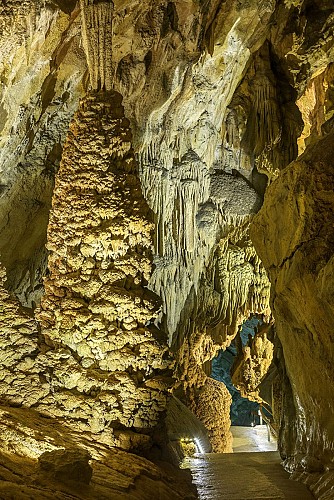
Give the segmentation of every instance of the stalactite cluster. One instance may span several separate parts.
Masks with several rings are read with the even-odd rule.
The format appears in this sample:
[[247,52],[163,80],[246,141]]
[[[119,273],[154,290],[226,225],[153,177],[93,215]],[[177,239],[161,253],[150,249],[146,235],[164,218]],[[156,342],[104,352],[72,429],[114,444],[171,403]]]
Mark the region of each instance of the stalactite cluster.
[[[212,359],[220,349],[226,349],[236,336],[240,327],[244,321],[252,313],[262,315],[267,321],[271,314],[269,303],[270,295],[270,285],[267,275],[250,242],[246,243],[249,221],[244,226],[244,232],[233,230],[234,226],[229,226],[230,230],[225,238],[221,240],[207,270],[206,274],[202,276],[196,298],[191,296],[189,302],[193,307],[187,304],[180,321],[179,334],[173,345],[177,362],[177,384],[184,392],[187,403],[201,420],[203,415],[198,409],[198,392],[203,390],[211,380],[209,377],[211,372],[210,365]],[[227,423],[229,417],[230,399],[223,390],[215,392],[215,398],[222,396],[223,400],[219,403],[213,399],[211,405],[220,404],[227,410],[224,419]],[[228,441],[226,425],[222,426],[217,414],[216,428],[226,430],[216,431],[226,435],[225,445]],[[270,362],[264,367],[263,376],[269,368]],[[213,420],[214,410],[212,410],[210,420],[213,427]],[[208,399],[208,392],[206,402],[209,406]],[[213,447],[217,445],[212,441]]]
[[82,35],[88,66],[91,86],[93,90],[104,89],[108,91],[112,89],[113,76],[112,53],[112,34],[113,12],[114,5],[112,1],[80,0],[82,16]]

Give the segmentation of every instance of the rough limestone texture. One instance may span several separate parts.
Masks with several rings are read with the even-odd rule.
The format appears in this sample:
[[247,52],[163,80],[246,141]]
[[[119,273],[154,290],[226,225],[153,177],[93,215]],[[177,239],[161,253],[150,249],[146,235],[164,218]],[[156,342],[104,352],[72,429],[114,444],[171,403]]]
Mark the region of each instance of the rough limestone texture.
[[[249,221],[247,221],[243,230],[236,231],[232,229],[219,244],[205,275],[202,279],[195,306],[190,314],[181,318],[181,323],[184,327],[184,338],[180,333],[172,347],[175,351],[176,361],[176,386],[183,391],[185,401],[198,417],[202,419],[203,411],[198,412],[197,406],[198,402],[197,395],[206,384],[211,373],[211,361],[217,354],[220,349],[226,349],[237,335],[240,327],[250,314],[259,314],[268,319],[271,313],[269,304],[270,286],[266,273],[247,237]],[[225,409],[225,423],[229,421],[231,399],[228,392],[224,390],[216,392],[215,397],[218,405]],[[210,426],[214,427],[213,420],[215,415],[217,428],[221,427],[221,415],[217,412],[212,411]],[[269,366],[270,362],[263,368],[262,376],[264,376]],[[216,450],[217,446],[217,440],[211,444]],[[224,450],[221,445],[220,451]],[[220,396],[222,400],[218,403]]]
[[232,379],[233,385],[240,391],[241,396],[262,404],[263,400],[260,394],[260,384],[264,379],[268,371],[273,359],[274,344],[268,338],[267,334],[269,325],[263,324],[258,330],[253,338],[249,338],[248,344],[241,349],[238,353],[231,370]]
[[292,391],[289,406],[282,411],[286,414],[281,430],[280,451],[290,471],[300,467],[311,473],[317,464],[317,470],[333,469],[333,426],[334,416],[333,399],[333,320],[333,210],[334,206],[333,161],[333,132],[305,150],[299,159],[286,168],[269,189],[263,207],[252,225],[252,239],[269,273],[272,285],[272,307],[276,322],[276,329],[283,348],[287,374],[290,380]]
[[13,405],[33,406],[42,398],[48,394],[50,389],[47,383],[45,385],[41,380],[39,374],[39,370],[36,364],[36,358],[40,350],[38,343],[39,339],[37,323],[29,310],[24,310],[17,300],[8,293],[4,286],[6,279],[6,273],[4,269],[0,267],[0,368],[0,390],[1,400]]
[[119,500],[123,499],[138,500],[154,498],[158,495],[161,500],[169,500],[173,498],[180,500],[191,500],[196,498],[195,488],[190,484],[190,472],[180,471],[166,463],[154,464],[146,459],[105,445],[98,441],[85,436],[79,430],[71,429],[57,419],[41,417],[36,411],[25,408],[11,408],[7,406],[0,406],[1,419],[0,456],[0,498],[6,500],[14,499],[26,500],[31,499],[42,500],[46,499]]
[[[47,224],[55,178],[69,125],[80,98],[92,88],[109,90],[112,85],[123,97],[125,114],[132,124],[134,151],[137,155],[144,197],[153,211],[155,231],[154,269],[147,285],[162,299],[163,324],[175,357],[176,389],[189,406],[208,379],[212,357],[218,349],[227,347],[249,313],[255,312],[269,318],[269,281],[249,238],[248,225],[263,201],[266,185],[282,173],[287,165],[332,128],[333,105],[334,13],[333,0],[255,0],[241,1],[195,0],[117,0],[113,2],[62,0],[8,0],[0,5],[0,256],[7,273],[6,287],[14,292],[23,306],[37,307],[43,292],[43,276],[47,275]],[[83,340],[73,324],[75,313],[86,307],[96,318],[116,311],[92,312],[88,306],[94,302],[93,284],[98,288],[99,279],[88,279],[86,290],[78,276],[69,276],[59,253],[62,270],[53,262],[57,275],[76,281],[63,287],[75,295],[72,303],[48,289],[46,302],[56,300],[61,304],[59,317],[43,318],[44,339],[35,322],[29,322],[28,332],[15,327],[18,315],[23,326],[31,318],[4,296],[5,305],[16,320],[5,322],[16,343],[12,344],[4,332],[4,363],[11,359],[1,391],[14,404],[35,405],[43,414],[66,420],[67,424],[116,446],[133,447],[136,440],[149,440],[147,435],[129,432],[128,422],[144,423],[140,408],[129,415],[122,406],[124,386],[129,387],[124,400],[134,405],[132,394],[154,396],[140,385],[146,374],[127,363],[144,363],[145,356],[130,344],[104,351],[95,350],[96,331]],[[273,399],[281,429],[281,449],[284,457],[301,453],[308,447],[310,417],[300,417],[300,400],[303,404],[312,369],[304,373],[304,358],[297,356],[296,368],[292,369],[292,360],[291,335],[278,326],[282,346],[275,344],[278,375],[274,380]],[[315,365],[327,366],[319,381],[319,394],[331,394],[330,377],[324,377],[332,362],[330,347],[318,352],[310,341],[302,344],[308,368],[315,350]],[[320,405],[327,400],[312,393],[315,426],[326,427]],[[120,380],[112,378],[116,372],[101,367],[107,358],[119,361],[125,377]],[[323,311],[325,300],[313,315],[331,331],[329,311]],[[278,194],[273,202],[273,212],[283,218],[285,197]],[[315,447],[332,458],[332,434]],[[122,294],[114,293],[115,302],[128,296],[133,277],[131,267]],[[86,265],[95,246],[88,241],[81,258]],[[297,184],[292,183],[291,206],[299,199]],[[137,331],[133,322],[129,331],[123,324],[117,326],[125,336]],[[323,220],[331,220],[332,205],[323,208]],[[326,274],[322,292],[325,296],[331,283]],[[301,462],[314,469],[319,458]],[[276,243],[280,233],[273,223],[273,239]],[[280,254],[281,237],[271,253]],[[310,330],[305,327],[298,329],[299,338]],[[285,443],[297,443],[287,453]],[[267,226],[263,226],[261,240],[267,236]],[[106,241],[102,224],[100,230],[102,243]],[[290,291],[283,286],[277,295]],[[59,231],[59,241],[67,241]]]
[[232,434],[230,430],[231,423],[230,418],[230,406],[232,401],[232,397],[224,384],[211,378],[207,378],[205,384],[196,397],[196,406],[195,410],[198,417],[204,424],[207,429],[213,452],[232,453]]
[[[109,447],[113,445],[127,447],[138,445],[138,436],[115,439],[114,434],[94,436],[94,429],[73,419],[76,404],[81,406],[85,417],[89,416],[89,406],[85,405],[83,397],[71,397],[69,391],[63,401],[67,406],[61,404],[50,374],[60,366],[66,371],[74,368],[69,361],[69,352],[56,353],[47,346],[38,331],[37,323],[2,286],[6,276],[2,268],[0,293],[1,307],[0,316],[1,336],[0,353],[1,373],[0,394],[2,405],[0,409],[1,422],[0,427],[0,498],[41,499],[49,498],[64,499],[70,497],[80,499],[139,499],[152,497],[158,489],[161,499],[180,498],[196,498],[188,477],[167,464],[155,465],[147,460]],[[27,408],[34,405],[39,412]]]
[[[167,346],[163,333],[154,324],[159,306],[158,298],[146,288],[151,271],[152,227],[149,209],[142,195],[131,144],[129,124],[125,118],[119,93],[89,93],[82,101],[72,122],[64,149],[61,166],[57,177],[48,229],[49,269],[51,274],[45,280],[45,293],[37,316],[42,326],[42,332],[55,350],[66,350],[73,366],[65,372],[61,366],[54,368],[52,384],[59,393],[60,404],[70,406],[66,394],[71,390],[73,418],[86,418],[93,431],[98,433],[111,424],[113,428],[124,427],[142,429],[152,428],[158,422],[160,413],[165,409],[167,395],[164,371],[168,366]],[[80,403],[80,398],[87,401],[84,408]]]

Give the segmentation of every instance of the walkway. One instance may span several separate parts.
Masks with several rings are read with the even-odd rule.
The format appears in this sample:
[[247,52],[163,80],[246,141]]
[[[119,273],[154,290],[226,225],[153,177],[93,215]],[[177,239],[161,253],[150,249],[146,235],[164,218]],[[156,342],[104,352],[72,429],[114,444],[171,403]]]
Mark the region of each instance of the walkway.
[[265,426],[256,426],[255,428],[231,427],[234,439],[233,446],[234,454],[198,454],[194,457],[185,459],[183,463],[183,468],[190,468],[193,476],[193,480],[198,490],[200,500],[310,500],[315,499],[305,486],[289,479],[289,474],[285,472],[280,463],[280,458],[277,451],[266,451],[276,449],[276,442],[268,442]]
[[268,430],[266,425],[258,425],[254,427],[231,426],[231,429],[233,437],[233,452],[252,452],[273,451],[277,451],[277,443],[275,439],[270,435],[270,441],[268,441]]
[[187,458],[183,466],[190,468],[193,476],[193,481],[197,487],[200,500],[310,500],[315,499],[304,485],[289,479],[289,474],[285,472],[280,463],[278,452],[259,452],[257,453],[211,454],[197,454],[195,458]]

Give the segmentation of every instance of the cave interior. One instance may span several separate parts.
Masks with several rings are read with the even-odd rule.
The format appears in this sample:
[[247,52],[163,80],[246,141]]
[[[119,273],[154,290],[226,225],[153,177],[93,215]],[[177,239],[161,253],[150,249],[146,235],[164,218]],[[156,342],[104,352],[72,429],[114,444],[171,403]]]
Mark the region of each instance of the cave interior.
[[0,11],[0,499],[194,499],[198,497],[189,471],[178,468],[185,456],[196,453],[233,454],[231,425],[248,427],[264,423],[276,441],[282,466],[294,479],[305,484],[317,500],[334,499],[334,7],[333,0],[95,0],[3,0]]

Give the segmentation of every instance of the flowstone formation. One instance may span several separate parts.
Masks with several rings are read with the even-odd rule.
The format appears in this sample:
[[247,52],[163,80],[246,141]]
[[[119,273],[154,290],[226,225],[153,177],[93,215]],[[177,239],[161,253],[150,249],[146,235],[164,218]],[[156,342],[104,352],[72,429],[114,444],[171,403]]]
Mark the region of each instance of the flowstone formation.
[[230,429],[231,422],[230,419],[230,409],[232,398],[225,385],[209,377],[205,384],[199,392],[196,399],[196,413],[198,417],[208,430],[208,435],[214,452],[232,453],[232,435]]

